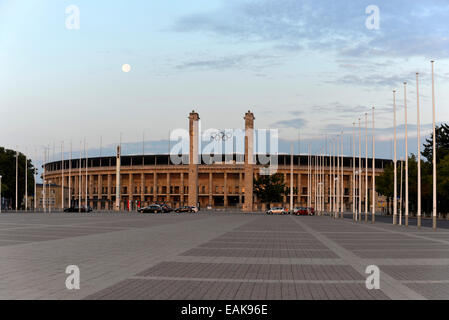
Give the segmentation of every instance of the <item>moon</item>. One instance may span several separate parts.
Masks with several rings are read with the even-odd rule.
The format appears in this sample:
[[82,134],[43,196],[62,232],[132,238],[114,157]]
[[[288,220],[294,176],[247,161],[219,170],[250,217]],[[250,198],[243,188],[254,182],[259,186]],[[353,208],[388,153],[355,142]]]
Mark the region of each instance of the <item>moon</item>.
[[128,64],[123,64],[122,67],[122,71],[126,73],[130,71],[131,70],[131,66]]

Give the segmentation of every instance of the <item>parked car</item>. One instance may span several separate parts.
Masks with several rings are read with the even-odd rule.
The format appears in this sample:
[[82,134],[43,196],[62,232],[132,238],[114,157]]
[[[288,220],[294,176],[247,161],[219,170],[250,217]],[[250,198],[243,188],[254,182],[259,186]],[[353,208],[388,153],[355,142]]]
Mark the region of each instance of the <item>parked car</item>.
[[163,210],[161,206],[159,205],[154,204],[149,206],[141,208],[138,211],[141,213],[163,213]]
[[72,207],[66,208],[65,207],[64,212],[91,212],[93,211],[92,207],[88,206],[82,206],[80,209],[78,206],[74,206]]
[[163,213],[168,213],[173,211],[173,208],[172,208],[166,204],[162,204],[161,206]]
[[183,212],[187,212],[191,213],[195,212],[195,213],[199,211],[198,207],[194,206],[182,206],[184,207],[180,207],[176,209],[175,208],[175,212],[179,213]]
[[308,212],[308,215],[313,215],[311,216],[315,215],[315,211],[313,207],[309,207],[307,208]]
[[286,208],[280,207],[273,207],[266,211],[266,214],[272,214],[270,215],[277,214],[288,214],[288,210],[284,209]]
[[308,215],[309,213],[308,208],[304,207],[297,207],[293,208],[292,214],[297,215]]

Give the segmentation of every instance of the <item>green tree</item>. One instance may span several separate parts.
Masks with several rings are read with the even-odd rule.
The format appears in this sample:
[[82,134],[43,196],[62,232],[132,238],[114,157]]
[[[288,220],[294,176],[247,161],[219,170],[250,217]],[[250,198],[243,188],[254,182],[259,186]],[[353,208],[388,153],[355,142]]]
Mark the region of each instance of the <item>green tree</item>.
[[[16,151],[7,149],[0,147],[0,174],[2,177],[2,198],[5,198],[14,207],[15,196],[16,174]],[[23,201],[25,193],[25,155],[19,152],[18,159],[18,193],[19,207],[24,207]],[[32,195],[34,191],[34,167],[30,159],[27,159],[28,181],[28,186],[27,184],[28,195]]]
[[392,164],[388,164],[384,169],[383,173],[378,177],[376,177],[376,189],[378,193],[386,197],[387,199],[387,209],[389,213],[391,213],[390,206],[392,204],[392,200],[394,195],[394,184],[393,180],[394,174],[394,165]]
[[[449,154],[449,124],[441,124],[440,126],[436,126],[435,130],[436,136],[436,148],[437,152],[436,156],[437,164],[442,159]],[[430,137],[431,138],[426,139],[426,143],[424,143],[424,149],[421,154],[426,158],[428,162],[432,162],[433,152],[433,132]]]
[[282,197],[285,193],[286,189],[284,181],[283,174],[278,173],[271,175],[261,175],[256,179],[254,179],[254,192],[262,203],[273,203],[282,201]]

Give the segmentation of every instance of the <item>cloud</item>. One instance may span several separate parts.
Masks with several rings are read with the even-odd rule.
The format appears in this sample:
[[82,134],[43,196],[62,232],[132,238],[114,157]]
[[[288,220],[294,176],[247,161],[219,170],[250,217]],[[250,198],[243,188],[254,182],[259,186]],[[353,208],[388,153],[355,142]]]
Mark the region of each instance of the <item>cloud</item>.
[[[183,63],[176,66],[177,69],[222,69],[226,69],[233,68],[238,69],[247,68],[254,69],[254,71],[259,71],[263,67],[267,67],[272,66],[278,64],[278,59],[281,57],[279,56],[264,54],[250,53],[244,54],[232,55],[220,57],[209,59],[200,59]],[[257,75],[260,76],[265,76],[264,74],[258,72]]]
[[295,118],[291,119],[278,121],[272,124],[272,126],[282,128],[293,128],[298,129],[304,127],[307,123],[308,122],[304,119],[300,118]]
[[302,50],[307,49],[325,51],[333,50],[341,56],[352,57],[399,57],[422,56],[438,58],[449,58],[449,25],[445,22],[449,21],[449,2],[436,0],[421,1],[417,0],[377,0],[375,4],[380,8],[380,30],[368,30],[365,26],[366,14],[365,9],[372,1],[339,0],[334,2],[320,0],[262,0],[258,1],[252,0],[228,0],[216,11],[186,15],[177,20],[172,29],[181,32],[200,32],[240,41],[273,42],[276,48],[288,50]]

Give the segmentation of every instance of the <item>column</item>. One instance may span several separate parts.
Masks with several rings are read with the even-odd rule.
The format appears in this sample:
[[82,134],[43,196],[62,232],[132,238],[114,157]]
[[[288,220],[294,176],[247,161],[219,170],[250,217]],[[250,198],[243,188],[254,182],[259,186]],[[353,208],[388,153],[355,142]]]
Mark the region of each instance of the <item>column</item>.
[[111,207],[110,206],[112,198],[111,196],[112,188],[112,176],[113,175],[109,174],[107,176],[107,195],[108,205],[107,207],[110,211]]
[[194,111],[192,111],[189,116],[189,135],[190,139],[189,154],[189,160],[188,193],[188,205],[192,206],[196,206],[198,202],[198,173],[199,153],[198,148],[199,126],[199,114]]
[[103,191],[102,189],[103,185],[102,176],[103,175],[99,174],[97,176],[97,184],[98,182],[97,189],[97,199],[98,197],[97,204],[97,210],[100,210],[102,207],[102,201]]
[[157,203],[157,194],[158,196],[157,191],[157,171],[155,170],[153,174],[153,202],[156,203]]
[[181,185],[180,188],[180,206],[183,206],[184,204],[184,174],[182,171],[180,174]]
[[142,208],[145,204],[145,175],[142,171],[140,181],[141,182],[140,191],[141,198],[140,199],[141,203],[140,204]]
[[244,168],[245,176],[244,178],[245,194],[243,210],[250,213],[253,209],[253,167],[254,163],[253,152],[254,118],[254,114],[249,111],[245,115],[245,147]]
[[208,190],[209,198],[209,205],[212,206],[213,204],[213,175],[212,170],[209,174],[209,186]]
[[130,173],[128,175],[128,192],[129,206],[129,210],[132,211],[134,207],[133,200],[134,189],[133,188],[133,175],[134,174]]
[[226,208],[228,205],[228,194],[227,177],[227,172],[224,172],[224,207]]
[[170,190],[171,181],[170,178],[170,174],[168,171],[166,175],[167,181],[167,203],[170,203],[171,200],[170,193],[171,195]]
[[239,205],[241,208],[242,202],[242,172],[239,172],[239,181],[238,185],[239,189]]

